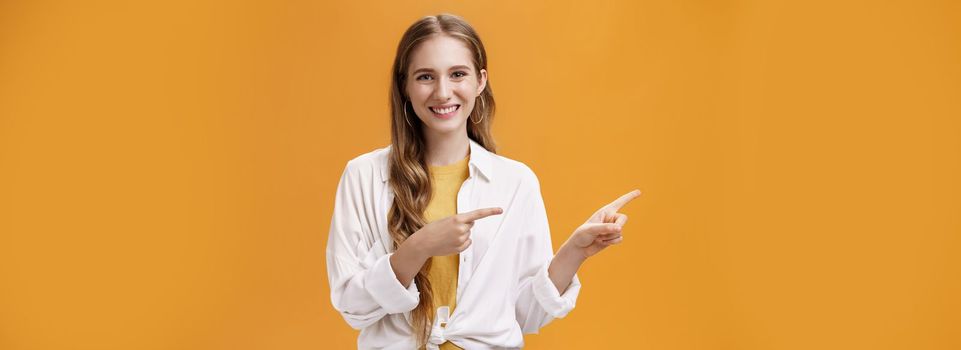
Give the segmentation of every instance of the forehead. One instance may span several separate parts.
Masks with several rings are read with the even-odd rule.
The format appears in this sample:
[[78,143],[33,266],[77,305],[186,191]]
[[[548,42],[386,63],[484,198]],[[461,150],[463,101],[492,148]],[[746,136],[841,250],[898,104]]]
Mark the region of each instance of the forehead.
[[463,41],[446,35],[434,35],[423,41],[415,47],[410,56],[410,65],[407,71],[423,68],[427,68],[440,71],[444,71],[453,66],[464,65],[473,67],[472,55],[471,51]]

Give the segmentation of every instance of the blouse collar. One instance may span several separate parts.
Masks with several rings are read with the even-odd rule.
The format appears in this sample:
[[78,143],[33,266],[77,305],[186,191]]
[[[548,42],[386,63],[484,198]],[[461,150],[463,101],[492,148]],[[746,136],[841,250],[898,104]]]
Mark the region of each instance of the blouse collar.
[[[472,139],[469,139],[470,153],[470,157],[468,165],[470,177],[474,177],[479,172],[481,176],[485,178],[488,182],[492,182],[492,168],[493,154]],[[387,182],[389,179],[389,161],[382,164],[381,171],[381,178],[382,182]]]

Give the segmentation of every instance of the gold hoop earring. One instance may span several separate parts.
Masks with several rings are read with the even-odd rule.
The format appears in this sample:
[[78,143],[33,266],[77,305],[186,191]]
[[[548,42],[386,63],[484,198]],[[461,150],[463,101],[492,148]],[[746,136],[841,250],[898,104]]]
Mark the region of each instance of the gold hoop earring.
[[407,102],[409,101],[404,101],[403,110],[405,120],[410,127],[413,128],[413,127],[409,121],[409,119],[407,115],[406,110]]
[[[486,103],[485,105],[484,99],[479,96],[478,98],[480,101],[482,106],[485,106],[480,109],[482,110],[486,109]],[[485,117],[483,114],[481,118],[478,122],[477,120],[476,123],[472,118],[471,120],[475,125],[481,123]]]

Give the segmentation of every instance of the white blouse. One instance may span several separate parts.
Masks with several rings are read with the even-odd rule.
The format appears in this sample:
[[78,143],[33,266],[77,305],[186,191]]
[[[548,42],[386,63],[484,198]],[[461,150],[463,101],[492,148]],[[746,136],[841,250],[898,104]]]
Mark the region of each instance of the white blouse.
[[[547,269],[554,255],[546,212],[537,177],[531,169],[522,163],[490,152],[470,139],[469,176],[457,194],[457,213],[490,207],[502,207],[504,213],[477,220],[471,230],[472,243],[460,256],[455,310],[449,314],[446,307],[438,307],[428,345],[428,349],[436,349],[438,344],[449,341],[465,349],[515,349],[523,346],[523,333],[535,333],[555,318],[562,318],[573,309],[581,285],[576,275],[562,295],[548,277]],[[409,313],[419,304],[419,293],[413,281],[407,289],[396,278],[388,258],[393,252],[392,241],[388,233],[387,213],[394,197],[388,183],[388,156],[390,145],[356,157],[348,162],[338,185],[326,251],[326,260],[332,303],[351,327],[361,330],[358,342],[359,349],[415,349]],[[446,318],[446,328],[440,325]]]

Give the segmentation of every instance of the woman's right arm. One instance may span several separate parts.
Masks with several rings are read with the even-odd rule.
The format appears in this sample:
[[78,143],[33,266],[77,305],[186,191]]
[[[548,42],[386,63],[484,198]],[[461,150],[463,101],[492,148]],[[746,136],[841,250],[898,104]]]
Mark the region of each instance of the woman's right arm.
[[392,242],[367,243],[365,239],[373,229],[366,224],[368,215],[373,215],[363,204],[361,173],[349,162],[338,185],[327,248],[327,267],[333,305],[353,328],[362,329],[376,322],[387,314],[404,313],[412,310],[419,304],[419,293],[413,279],[429,257],[456,254],[471,245],[470,230],[476,220],[503,213],[502,208],[485,208],[458,214],[429,223],[409,237],[392,253],[387,253],[385,247]]
[[414,278],[426,262],[430,256],[425,254],[418,249],[414,239],[406,239],[390,257],[390,262],[396,277],[404,287],[411,285]]
[[410,284],[427,259],[433,256],[443,256],[460,253],[471,244],[470,231],[476,221],[488,216],[501,214],[503,210],[497,207],[479,209],[450,216],[427,224],[404,241],[390,259],[393,270],[400,283],[406,286]]
[[[419,304],[419,293],[414,283],[401,284],[392,264],[392,255],[385,250],[390,242],[370,242],[371,235],[376,235],[368,224],[368,216],[373,214],[363,203],[363,174],[358,165],[348,161],[337,188],[326,252],[328,278],[331,290],[331,300],[333,305],[352,328],[362,329],[375,323],[386,315],[407,312],[414,309]],[[406,255],[406,251],[401,253],[402,257]],[[414,272],[420,269],[419,265]]]

